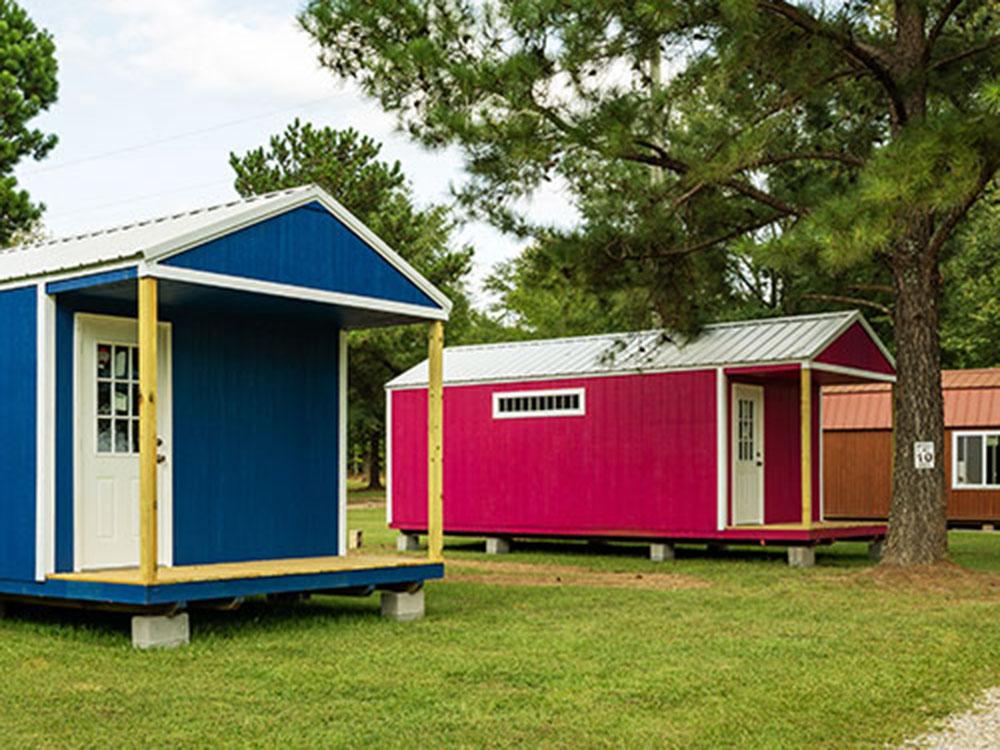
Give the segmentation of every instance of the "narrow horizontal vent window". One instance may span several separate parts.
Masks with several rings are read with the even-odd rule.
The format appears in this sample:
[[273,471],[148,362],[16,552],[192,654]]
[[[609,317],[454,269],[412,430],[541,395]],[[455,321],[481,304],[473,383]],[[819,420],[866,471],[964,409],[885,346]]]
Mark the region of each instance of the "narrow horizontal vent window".
[[585,414],[585,389],[581,388],[570,389],[510,392],[497,392],[493,394],[493,418],[499,418],[577,416]]

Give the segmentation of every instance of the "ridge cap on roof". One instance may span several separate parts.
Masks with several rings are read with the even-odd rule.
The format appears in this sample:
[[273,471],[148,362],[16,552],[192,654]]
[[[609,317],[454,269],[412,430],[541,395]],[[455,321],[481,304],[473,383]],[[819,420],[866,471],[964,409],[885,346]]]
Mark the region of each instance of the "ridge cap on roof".
[[[637,338],[656,334],[669,337],[679,335],[667,328],[652,328],[635,331],[626,331],[535,339],[455,345],[446,347],[446,351],[489,349],[561,343],[568,343],[604,339],[609,340],[619,337]],[[815,319],[846,318],[860,314],[855,310],[815,313],[712,323],[704,325],[704,330],[710,329],[731,328],[752,325],[768,325],[792,321],[801,322]]]
[[68,243],[121,232],[142,226],[146,226],[234,207],[299,193],[317,192],[317,187],[313,182],[298,186],[277,190],[205,206],[200,206],[183,211],[142,219],[134,220],[125,224],[117,225],[30,243],[0,248],[0,256],[10,254],[42,249]]

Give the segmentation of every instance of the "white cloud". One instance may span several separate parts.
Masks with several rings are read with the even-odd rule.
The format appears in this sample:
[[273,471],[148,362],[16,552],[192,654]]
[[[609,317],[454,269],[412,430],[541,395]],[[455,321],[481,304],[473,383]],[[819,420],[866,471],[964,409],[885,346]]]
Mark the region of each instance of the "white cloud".
[[329,96],[337,91],[336,82],[330,74],[321,70],[316,60],[316,51],[307,35],[299,29],[294,16],[295,4],[270,12],[245,5],[227,10],[216,0],[101,0],[104,13],[114,18],[112,40],[103,39],[94,47],[101,53],[118,55],[122,73],[143,77],[156,84],[173,77],[198,91],[298,101]]

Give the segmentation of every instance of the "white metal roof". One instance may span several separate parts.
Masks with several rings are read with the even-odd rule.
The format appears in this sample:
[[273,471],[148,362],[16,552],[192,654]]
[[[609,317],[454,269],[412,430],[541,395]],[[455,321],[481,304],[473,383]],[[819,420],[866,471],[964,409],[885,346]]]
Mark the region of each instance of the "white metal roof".
[[[858,311],[840,312],[723,323],[706,326],[698,337],[686,343],[661,330],[493,344],[449,347],[445,349],[443,361],[444,381],[451,384],[584,376],[606,373],[633,373],[702,367],[744,365],[810,360],[820,354],[829,343],[857,320],[871,333],[870,329]],[[425,386],[427,382],[427,360],[389,381],[387,388]]]
[[98,270],[102,267],[133,259],[140,261],[155,261],[180,252],[309,203],[319,202],[337,218],[445,310],[451,310],[451,301],[344,207],[318,186],[306,185],[222,204],[69,237],[8,248],[0,251],[0,284],[82,270]]

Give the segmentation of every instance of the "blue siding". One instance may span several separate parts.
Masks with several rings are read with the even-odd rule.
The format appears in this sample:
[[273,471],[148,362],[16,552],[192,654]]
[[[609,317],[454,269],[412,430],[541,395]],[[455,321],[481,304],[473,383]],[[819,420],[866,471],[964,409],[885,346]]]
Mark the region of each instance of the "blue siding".
[[0,545],[0,579],[33,580],[35,575],[36,443],[36,330],[37,311],[36,286],[0,292],[0,427]]
[[302,207],[238,231],[168,259],[165,264],[195,270],[218,273],[323,290],[360,295],[436,308],[440,306],[321,206],[317,203]]
[[173,315],[173,393],[174,543],[175,565],[335,554],[338,546],[338,331],[331,326],[305,325],[299,322],[199,315],[178,312]]

